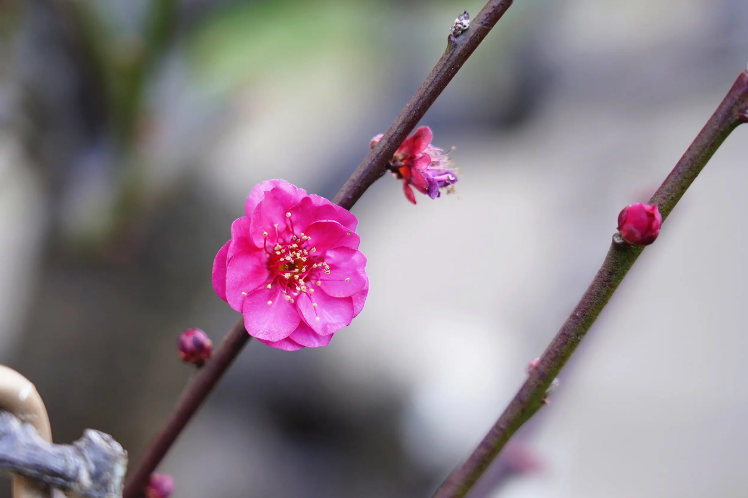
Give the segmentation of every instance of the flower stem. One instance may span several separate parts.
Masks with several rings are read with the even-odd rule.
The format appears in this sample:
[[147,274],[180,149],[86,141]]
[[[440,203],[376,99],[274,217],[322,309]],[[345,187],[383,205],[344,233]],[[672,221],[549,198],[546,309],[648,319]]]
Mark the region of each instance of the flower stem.
[[493,27],[512,4],[512,0],[489,0],[472,22],[469,29],[460,36],[449,42],[446,50],[421,86],[386,131],[377,145],[364,159],[333,201],[346,209],[350,209],[369,187],[386,172],[387,163],[437,98]]
[[[447,49],[425,81],[388,129],[377,147],[371,151],[332,201],[349,210],[363,194],[385,171],[386,163],[465,62],[513,2],[510,0],[489,0],[473,22],[469,30],[454,41],[450,41]],[[241,318],[219,345],[210,360],[194,375],[162,428],[130,472],[124,487],[123,498],[135,498],[143,492],[150,476],[191,419],[251,337],[245,329]]]
[[183,430],[243,348],[249,341],[251,337],[245,330],[243,319],[240,319],[229,332],[221,342],[210,359],[200,368],[195,373],[160,431],[129,473],[123,491],[123,498],[135,498],[143,493],[151,475]]
[[[541,357],[537,366],[530,371],[528,378],[495,424],[462,466],[453,471],[435,493],[434,498],[456,498],[465,496],[516,431],[541,408],[547,390],[582,340],[644,248],[627,244],[616,234],[600,269],[577,305]],[[669,214],[709,160],[729,134],[740,124],[747,121],[748,103],[748,71],[744,71],[738,77],[731,89],[691,145],[651,199],[649,204],[657,204],[664,220]]]

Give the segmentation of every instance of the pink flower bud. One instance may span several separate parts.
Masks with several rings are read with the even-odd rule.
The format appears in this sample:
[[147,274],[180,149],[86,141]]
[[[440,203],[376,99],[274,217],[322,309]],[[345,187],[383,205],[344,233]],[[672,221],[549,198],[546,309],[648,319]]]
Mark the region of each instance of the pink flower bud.
[[202,329],[194,328],[188,329],[181,334],[179,340],[179,355],[182,361],[195,364],[200,365],[210,358],[212,351],[212,342]]
[[635,245],[649,245],[655,241],[659,233],[662,221],[662,219],[657,205],[651,205],[643,203],[637,203],[624,208],[619,215],[618,220],[618,229],[623,239],[630,244]]
[[145,494],[145,498],[168,498],[173,493],[174,487],[174,481],[171,475],[154,473],[150,476],[150,481],[146,489]]
[[529,362],[529,363],[527,367],[527,372],[528,374],[539,364],[540,360],[540,358],[536,358]]

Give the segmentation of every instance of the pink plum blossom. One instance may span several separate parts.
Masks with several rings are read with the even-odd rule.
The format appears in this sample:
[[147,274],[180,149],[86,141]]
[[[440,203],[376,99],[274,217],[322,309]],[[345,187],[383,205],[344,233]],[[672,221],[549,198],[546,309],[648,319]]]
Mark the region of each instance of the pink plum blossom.
[[[395,177],[403,181],[403,189],[406,197],[411,203],[416,204],[416,199],[412,187],[433,199],[440,197],[440,189],[445,188],[450,192],[452,187],[458,180],[456,169],[451,166],[451,161],[442,150],[431,145],[432,135],[431,129],[425,125],[415,131],[413,135],[406,139],[397,150],[388,165],[388,169],[392,172]],[[372,149],[380,141],[383,135],[379,134],[371,139],[370,145]]]
[[254,187],[246,202],[244,216],[234,221],[231,228],[231,238],[221,249],[215,257],[212,280],[216,293],[244,316],[246,330],[260,341],[270,346],[288,351],[328,345],[334,333],[348,325],[362,310],[368,293],[369,283],[365,270],[366,258],[358,249],[360,240],[355,232],[358,221],[350,212],[317,195],[307,195],[306,191],[282,180],[269,180]]

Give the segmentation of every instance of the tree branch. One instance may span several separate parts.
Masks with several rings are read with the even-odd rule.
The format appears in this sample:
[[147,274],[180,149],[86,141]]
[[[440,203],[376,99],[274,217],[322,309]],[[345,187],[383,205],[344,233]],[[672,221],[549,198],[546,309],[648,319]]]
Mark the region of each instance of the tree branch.
[[[465,496],[515,432],[540,409],[547,390],[582,340],[644,248],[627,244],[621,238],[616,234],[601,268],[575,308],[541,357],[537,366],[531,370],[526,381],[495,424],[463,465],[451,473],[435,494],[433,498],[456,498]],[[747,121],[748,103],[748,71],[744,71],[738,77],[731,89],[691,145],[651,199],[649,204],[657,204],[663,219],[667,217],[712,156],[727,137],[738,125]]]
[[30,424],[21,422],[10,413],[3,411],[0,415],[0,471],[16,475],[22,475],[78,496],[88,498],[120,498],[127,461],[127,454],[117,442],[110,436],[94,430],[86,430],[83,437],[71,445],[55,445],[44,440]]
[[[370,152],[332,201],[349,210],[370,186],[384,174],[386,164],[403,141],[492,28],[512,4],[512,0],[489,0],[475,19],[467,32],[454,40],[450,39],[447,49],[416,93],[386,131],[378,146]],[[122,498],[136,498],[146,486],[150,475],[158,465],[184,428],[246,344],[251,339],[244,326],[241,318],[219,345],[211,359],[195,374],[163,427],[129,473]]]
[[349,210],[369,187],[384,174],[386,165],[397,149],[422,118],[437,98],[493,27],[512,4],[512,0],[490,0],[472,22],[469,29],[458,38],[450,39],[446,50],[421,86],[386,131],[376,147],[369,153],[332,201]]

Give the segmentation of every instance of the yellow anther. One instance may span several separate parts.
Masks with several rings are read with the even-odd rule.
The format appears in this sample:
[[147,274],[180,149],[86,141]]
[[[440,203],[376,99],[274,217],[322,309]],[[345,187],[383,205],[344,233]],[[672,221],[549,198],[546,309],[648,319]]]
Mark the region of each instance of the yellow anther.
[[319,317],[315,317],[315,321],[320,321],[320,318]]
[[351,278],[346,278],[345,280],[346,282],[351,280],[349,279]]
[[297,273],[295,276],[294,274],[294,279],[298,280],[299,276]]
[[284,296],[286,300],[290,300],[290,296],[286,295]]
[[267,237],[268,235],[268,233],[267,232],[263,232],[263,236]]
[[321,286],[321,281],[317,281],[316,285],[319,286]]
[[275,251],[276,255],[280,255],[282,253],[279,251]]
[[312,305],[315,309],[317,307],[317,303],[313,303]]
[[278,226],[278,224],[274,224],[274,227],[277,228]]
[[267,303],[268,305],[272,305],[272,301],[269,300]]
[[294,302],[293,298],[292,300],[291,298],[290,303],[293,304]]
[[290,217],[291,215],[290,211],[289,213],[288,211],[286,214],[287,217]]
[[240,293],[244,296],[245,296],[248,294],[245,292]]
[[347,235],[350,236],[351,234],[351,232],[348,232]]
[[283,275],[285,277],[283,278],[289,279],[291,275],[290,273],[287,273]]
[[316,247],[313,247],[311,250],[311,252],[316,252]]
[[269,284],[265,287],[268,289],[271,289],[271,287],[272,289],[271,284]]

